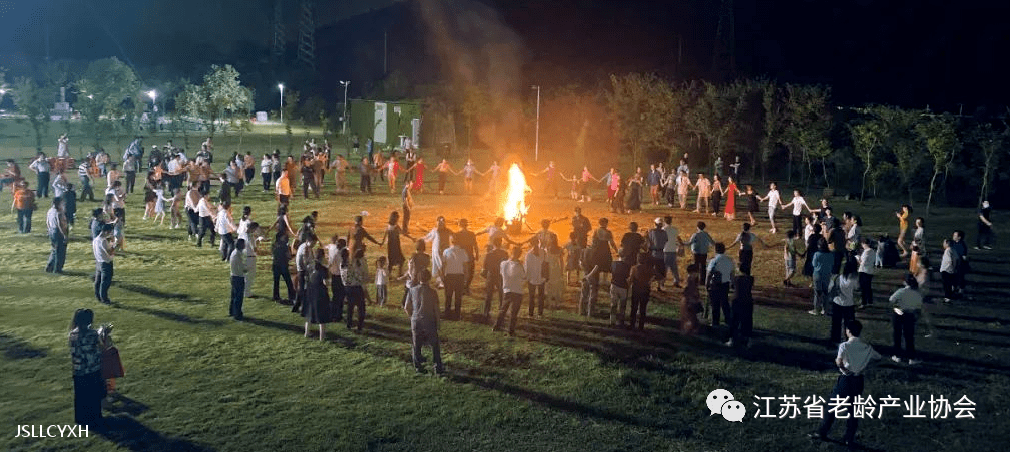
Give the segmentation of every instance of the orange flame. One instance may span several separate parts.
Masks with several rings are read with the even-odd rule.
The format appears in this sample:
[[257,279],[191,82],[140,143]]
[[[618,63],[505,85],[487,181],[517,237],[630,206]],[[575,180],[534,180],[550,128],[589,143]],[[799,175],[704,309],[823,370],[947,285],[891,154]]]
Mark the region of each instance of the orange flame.
[[509,169],[508,174],[508,183],[505,201],[503,205],[503,218],[507,221],[512,221],[517,220],[526,215],[528,208],[525,201],[525,196],[533,190],[527,185],[526,179],[522,171],[516,163],[513,163]]

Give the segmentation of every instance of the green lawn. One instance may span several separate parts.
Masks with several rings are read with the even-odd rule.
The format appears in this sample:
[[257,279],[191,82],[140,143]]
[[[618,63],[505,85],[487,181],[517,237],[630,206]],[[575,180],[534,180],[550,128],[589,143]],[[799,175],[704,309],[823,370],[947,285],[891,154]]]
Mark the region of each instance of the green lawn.
[[[721,345],[721,335],[681,336],[677,328],[679,293],[653,296],[645,334],[610,329],[602,313],[588,323],[577,316],[573,285],[563,306],[534,321],[521,315],[515,339],[493,332],[475,316],[483,299],[465,297],[463,322],[442,322],[442,349],[448,376],[415,375],[409,361],[409,323],[400,308],[370,306],[363,334],[331,323],[326,342],[302,338],[302,319],[265,297],[270,291],[269,256],[260,257],[254,298],[245,300],[245,323],[228,318],[228,271],[215,248],[196,248],[183,231],[141,221],[142,209],[134,198],[129,204],[126,254],[117,257],[115,282],[110,292],[117,308],[95,303],[89,278],[94,266],[84,226],[91,203],[79,203],[79,223],[68,251],[67,275],[55,276],[42,273],[49,247],[44,231],[44,209],[36,213],[32,235],[16,235],[13,215],[0,208],[0,376],[0,417],[8,423],[0,448],[10,450],[683,450],[695,451],[842,450],[841,445],[813,443],[802,435],[816,427],[815,419],[754,419],[754,396],[827,396],[836,377],[826,318],[809,316],[809,289],[782,289],[781,236],[771,237],[763,221],[755,230],[774,247],[756,252],[755,346],[740,355]],[[944,395],[953,403],[964,394],[976,404],[975,419],[904,419],[899,409],[861,423],[859,440],[874,450],[1001,450],[1010,413],[1003,403],[1010,388],[1010,326],[1006,300],[1010,260],[997,251],[974,252],[973,301],[949,306],[931,305],[935,334],[925,339],[921,322],[916,344],[926,363],[914,368],[882,361],[868,376],[866,392],[875,398]],[[128,376],[119,380],[114,423],[124,429],[108,438],[14,438],[15,425],[67,424],[73,421],[67,327],[73,310],[82,306],[96,310],[96,322],[112,322]],[[333,195],[331,191],[319,201],[294,198],[292,220],[319,209],[321,236],[345,232],[353,215],[364,210],[371,213],[365,224],[375,234],[400,200],[392,195]],[[478,197],[418,195],[414,232],[432,227],[436,216],[465,217],[481,227],[493,219],[495,203]],[[972,211],[941,208],[930,217],[928,242],[934,246],[954,227],[965,228],[974,239]],[[746,404],[748,414],[742,423],[730,423],[706,410],[704,399],[715,388],[725,388]],[[838,200],[835,209],[862,213],[869,234],[895,230],[892,204],[873,203],[862,206]],[[889,357],[890,322],[884,307],[857,313],[867,326],[864,338]],[[675,220],[685,238],[697,219],[706,219],[715,238],[730,241],[740,225],[677,210]],[[639,215],[615,217],[596,201],[583,206],[589,218],[612,217],[612,230],[623,232],[630,220],[644,225],[670,209],[649,210]],[[254,187],[234,203],[252,206],[255,220],[272,221],[274,200]],[[565,216],[574,203],[534,198],[532,218]],[[875,281],[881,298],[897,287],[899,270],[885,270]],[[276,146],[283,135],[244,137],[255,154]],[[230,154],[238,136],[215,138],[218,149]],[[390,300],[400,300],[403,288],[391,284]],[[18,148],[9,142],[0,151],[5,158]],[[0,204],[11,202],[9,191],[2,192]],[[566,221],[554,230],[566,238]],[[369,262],[381,253],[372,247]]]

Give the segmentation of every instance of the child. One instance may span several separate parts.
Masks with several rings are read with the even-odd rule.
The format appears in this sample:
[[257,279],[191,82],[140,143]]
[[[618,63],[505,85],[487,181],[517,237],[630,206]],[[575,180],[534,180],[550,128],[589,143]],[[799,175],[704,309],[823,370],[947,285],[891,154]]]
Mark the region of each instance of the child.
[[574,272],[578,282],[579,276],[580,257],[582,250],[578,243],[576,233],[573,232],[569,234],[570,241],[563,247],[567,255],[566,270],[566,285],[569,283],[572,272]]
[[387,299],[388,269],[387,256],[380,256],[377,260],[377,264],[375,284],[376,286],[376,301],[379,306],[383,306]]
[[176,229],[182,225],[181,207],[184,203],[184,195],[180,189],[176,188],[173,193],[170,210],[171,214],[171,229]]
[[696,333],[700,326],[698,314],[702,309],[702,305],[699,292],[700,279],[699,268],[697,264],[693,263],[687,267],[688,276],[684,290],[681,308],[681,327],[682,333],[688,335]]
[[786,273],[782,284],[787,287],[794,287],[794,283],[790,282],[796,271],[796,259],[799,252],[796,244],[797,240],[797,233],[793,230],[789,230],[787,233],[787,238],[784,244],[784,260]]
[[152,223],[160,221],[159,225],[163,225],[165,214],[165,202],[171,202],[173,198],[166,198],[164,195],[164,189],[159,184],[153,191],[155,196],[154,205],[154,215]]

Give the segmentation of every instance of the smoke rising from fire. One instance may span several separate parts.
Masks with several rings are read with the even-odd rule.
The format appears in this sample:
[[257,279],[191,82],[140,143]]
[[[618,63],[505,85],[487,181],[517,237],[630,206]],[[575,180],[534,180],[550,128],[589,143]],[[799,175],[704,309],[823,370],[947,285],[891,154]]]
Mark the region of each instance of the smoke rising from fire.
[[493,146],[496,153],[521,151],[526,144],[522,134],[522,110],[520,100],[524,94],[521,70],[525,56],[524,47],[517,33],[505,25],[497,11],[487,5],[471,0],[419,0],[420,15],[428,30],[427,43],[442,66],[443,73],[447,76],[455,94],[464,93],[469,89],[478,88],[487,93],[487,107],[475,135],[484,143]]

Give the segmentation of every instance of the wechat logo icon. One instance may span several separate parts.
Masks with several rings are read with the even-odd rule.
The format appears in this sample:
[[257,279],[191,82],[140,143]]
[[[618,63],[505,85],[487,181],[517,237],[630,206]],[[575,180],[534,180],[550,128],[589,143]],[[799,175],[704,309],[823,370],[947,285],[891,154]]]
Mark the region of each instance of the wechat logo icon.
[[710,411],[710,415],[721,414],[726,421],[735,422],[741,422],[746,413],[746,408],[742,402],[735,400],[734,396],[728,391],[724,389],[716,389],[709,393],[706,399],[706,405]]

